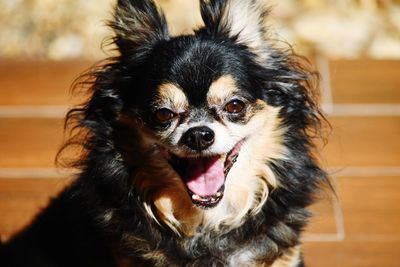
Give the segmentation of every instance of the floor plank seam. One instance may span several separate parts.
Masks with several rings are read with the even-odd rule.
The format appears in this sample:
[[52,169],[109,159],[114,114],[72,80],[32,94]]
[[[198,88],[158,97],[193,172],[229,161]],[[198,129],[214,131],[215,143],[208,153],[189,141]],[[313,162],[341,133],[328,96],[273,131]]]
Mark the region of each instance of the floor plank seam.
[[356,116],[364,116],[369,117],[373,116],[377,117],[384,116],[400,116],[400,104],[371,103],[372,104],[323,104],[322,106],[325,113],[329,116],[337,117]]
[[[400,176],[400,166],[370,166],[366,167],[362,166],[351,166],[347,167],[328,167],[326,168],[328,172],[331,177],[360,177],[383,176]],[[63,169],[55,168],[0,168],[0,178],[27,178],[44,177],[42,178],[51,177],[49,178],[62,177],[75,173],[76,173],[76,170],[67,168]]]
[[329,62],[326,58],[321,56],[317,56],[316,60],[316,64],[319,71],[321,75],[321,87],[322,95],[324,106],[324,111],[329,114],[329,113],[333,111],[333,99],[331,83],[330,70]]
[[72,176],[77,173],[77,169],[61,168],[0,168],[0,179],[21,179],[28,178],[32,179],[49,178],[59,179],[60,178],[67,178]]
[[336,177],[333,177],[333,186],[335,191],[335,195],[333,197],[333,206],[336,230],[337,231],[337,235],[340,240],[344,240],[345,238],[345,232],[344,217],[342,208],[342,204],[340,198],[340,194],[339,189],[338,182]]
[[304,235],[301,240],[304,242],[340,242],[344,240],[344,239],[340,234],[336,233],[316,234],[310,233]]
[[[382,117],[393,116],[395,117],[400,116],[400,104],[383,104],[379,103],[369,104],[334,104],[325,102],[322,106],[324,113],[330,117]],[[0,106],[0,118],[64,118],[67,112],[70,107],[67,105],[49,105],[27,106],[22,105],[10,106]]]
[[64,105],[51,105],[29,106],[21,106],[0,106],[0,118],[64,118],[68,110],[68,106]]
[[333,177],[360,177],[383,176],[400,176],[400,166],[348,166],[346,167],[327,167],[327,170],[329,174]]

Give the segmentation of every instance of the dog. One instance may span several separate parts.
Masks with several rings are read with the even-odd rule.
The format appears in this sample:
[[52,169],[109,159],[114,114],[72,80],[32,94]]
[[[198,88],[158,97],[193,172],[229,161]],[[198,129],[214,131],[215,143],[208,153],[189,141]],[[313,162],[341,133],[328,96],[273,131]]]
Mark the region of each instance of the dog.
[[290,49],[279,48],[268,36],[265,20],[268,12],[261,0],[200,0],[201,14],[205,25],[186,35],[170,36],[164,15],[152,0],[118,0],[111,26],[115,34],[111,39],[119,53],[91,71],[87,81],[91,95],[87,102],[71,110],[67,116],[67,125],[72,125],[72,136],[61,151],[79,145],[82,155],[70,165],[81,169],[77,179],[45,208],[28,227],[2,246],[1,266],[38,266],[42,267],[85,266],[101,267],[124,266],[277,266],[303,267],[300,236],[310,216],[308,208],[328,179],[316,157],[314,139],[319,136],[325,120],[318,106],[317,76],[305,59],[297,55]]

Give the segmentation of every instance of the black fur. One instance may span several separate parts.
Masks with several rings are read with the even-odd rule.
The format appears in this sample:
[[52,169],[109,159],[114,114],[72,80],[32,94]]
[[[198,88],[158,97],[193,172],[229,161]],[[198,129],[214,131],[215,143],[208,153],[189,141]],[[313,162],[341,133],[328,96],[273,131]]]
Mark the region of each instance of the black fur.
[[[81,158],[71,165],[82,168],[78,179],[58,197],[39,215],[29,227],[6,243],[1,252],[1,266],[38,266],[42,267],[77,266],[117,266],[122,262],[128,266],[132,262],[140,266],[229,266],[228,258],[241,247],[252,251],[255,262],[271,264],[280,256],[300,243],[299,238],[310,214],[307,210],[320,186],[327,181],[326,174],[319,167],[313,155],[313,137],[318,135],[322,117],[316,104],[315,75],[304,66],[304,59],[293,54],[291,50],[283,51],[266,42],[263,52],[269,55],[263,60],[245,43],[237,43],[238,37],[229,35],[229,23],[224,22],[220,15],[226,7],[226,1],[218,0],[202,1],[202,15],[206,26],[198,30],[192,35],[169,37],[165,20],[151,1],[119,0],[116,8],[115,19],[111,24],[116,34],[114,40],[121,54],[90,73],[91,97],[87,103],[69,112],[67,119],[69,125],[74,125],[73,137],[65,146],[82,145],[84,152]],[[285,135],[285,145],[288,149],[288,159],[271,162],[266,162],[279,178],[279,187],[271,192],[266,203],[257,215],[247,217],[243,225],[227,232],[204,232],[194,237],[178,236],[167,228],[159,226],[148,214],[142,205],[143,197],[132,185],[131,178],[140,166],[146,165],[146,156],[141,154],[140,137],[136,130],[119,123],[120,114],[129,114],[133,117],[139,117],[142,123],[155,131],[163,131],[165,127],[154,122],[152,104],[155,98],[155,88],[163,82],[168,81],[181,86],[190,100],[192,108],[201,108],[209,86],[215,79],[226,74],[233,75],[245,99],[252,103],[260,99],[272,106],[281,108],[279,116],[282,120],[282,127],[289,129]],[[113,219],[106,222],[102,219],[107,210],[113,212]]]

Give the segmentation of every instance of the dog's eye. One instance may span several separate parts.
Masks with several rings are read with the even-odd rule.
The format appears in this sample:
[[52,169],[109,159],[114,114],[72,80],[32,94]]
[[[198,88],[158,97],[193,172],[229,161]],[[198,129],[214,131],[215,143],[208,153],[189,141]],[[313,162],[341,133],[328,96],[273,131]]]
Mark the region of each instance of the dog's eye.
[[244,109],[245,105],[246,104],[242,101],[236,99],[231,101],[225,106],[225,110],[229,113],[239,113]]
[[161,108],[155,112],[155,116],[158,121],[164,123],[169,121],[175,117],[175,114],[170,110],[166,108]]

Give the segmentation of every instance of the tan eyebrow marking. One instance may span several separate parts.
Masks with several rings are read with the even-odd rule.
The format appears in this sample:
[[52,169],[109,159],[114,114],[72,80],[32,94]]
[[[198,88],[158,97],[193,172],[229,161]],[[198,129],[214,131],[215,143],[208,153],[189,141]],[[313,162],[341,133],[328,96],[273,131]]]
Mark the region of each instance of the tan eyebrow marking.
[[233,96],[239,91],[238,89],[235,81],[231,75],[225,75],[223,76],[222,76],[212,83],[207,94],[207,100],[209,105],[211,106],[218,105],[222,105],[225,101]]
[[167,105],[174,109],[178,111],[186,110],[188,106],[188,102],[187,98],[182,89],[181,89],[177,86],[171,83],[165,83],[161,85],[160,85],[158,89],[158,96],[157,103],[161,105]]

